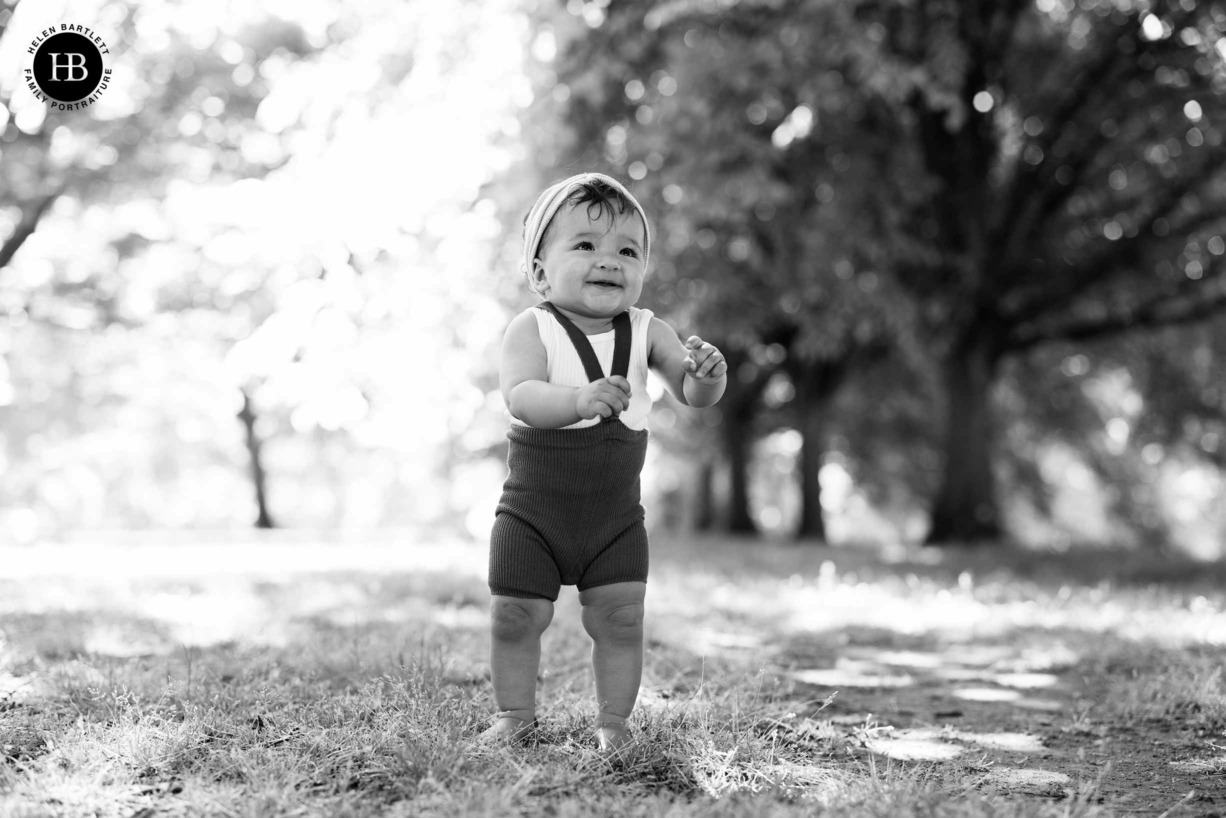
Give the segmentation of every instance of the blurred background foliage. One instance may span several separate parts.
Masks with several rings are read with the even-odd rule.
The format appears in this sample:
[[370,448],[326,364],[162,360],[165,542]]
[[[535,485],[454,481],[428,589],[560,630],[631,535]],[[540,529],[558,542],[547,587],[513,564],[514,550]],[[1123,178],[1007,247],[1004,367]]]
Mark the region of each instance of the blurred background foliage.
[[[1226,327],[1226,3],[1185,0],[699,0],[206,3],[195,0],[90,4],[7,0],[0,16],[0,533],[18,543],[93,528],[448,527],[484,537],[503,474],[503,411],[495,380],[500,333],[513,312],[533,303],[515,262],[522,214],[543,184],[581,169],[603,170],[629,182],[652,214],[658,249],[641,305],[721,346],[733,364],[729,392],[717,408],[694,413],[659,398],[645,490],[655,524],[819,540],[1176,548],[1207,558],[1222,557]],[[21,71],[34,33],[59,21],[89,24],[109,42],[115,80],[90,112],[51,112],[25,90]]]

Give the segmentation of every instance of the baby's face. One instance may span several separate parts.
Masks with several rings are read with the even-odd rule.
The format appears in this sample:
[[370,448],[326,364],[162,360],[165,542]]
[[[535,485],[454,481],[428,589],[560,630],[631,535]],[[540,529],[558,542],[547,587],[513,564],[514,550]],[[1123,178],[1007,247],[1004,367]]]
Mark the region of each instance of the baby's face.
[[644,276],[643,249],[645,226],[637,212],[617,214],[612,218],[582,205],[565,207],[554,216],[533,273],[539,291],[559,308],[588,318],[606,318],[615,316],[636,303],[641,293]]

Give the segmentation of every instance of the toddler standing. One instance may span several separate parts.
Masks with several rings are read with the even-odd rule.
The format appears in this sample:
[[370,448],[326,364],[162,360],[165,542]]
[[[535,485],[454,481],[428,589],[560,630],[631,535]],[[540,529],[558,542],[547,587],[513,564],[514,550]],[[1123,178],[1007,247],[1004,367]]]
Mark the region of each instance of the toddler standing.
[[627,189],[609,176],[586,172],[554,184],[541,194],[525,219],[524,270],[532,287],[545,301],[517,315],[507,329],[501,350],[500,385],[510,415],[508,473],[491,537],[489,575],[491,594],[491,671],[497,714],[486,738],[514,740],[524,737],[536,722],[535,696],[543,633],[551,621],[561,585],[577,585],[584,628],[593,641],[592,658],[598,708],[595,737],[602,752],[616,752],[628,743],[626,723],[637,698],[643,662],[643,619],[649,550],[638,486],[647,444],[647,369],[655,371],[678,401],[697,408],[713,405],[725,390],[727,365],[718,349],[693,335],[683,345],[674,330],[648,310],[636,309],[649,259],[650,232],[644,211]]

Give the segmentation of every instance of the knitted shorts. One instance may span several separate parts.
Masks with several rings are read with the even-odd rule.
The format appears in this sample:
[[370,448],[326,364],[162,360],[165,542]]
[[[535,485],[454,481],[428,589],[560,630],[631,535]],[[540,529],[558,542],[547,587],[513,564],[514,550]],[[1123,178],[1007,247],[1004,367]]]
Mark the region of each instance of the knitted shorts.
[[619,421],[612,420],[579,429],[540,429],[513,425],[509,431],[508,473],[492,530],[489,561],[489,588],[494,595],[557,600],[561,585],[576,585],[580,591],[617,582],[646,581],[648,568],[648,546],[640,495],[640,475],[645,457],[648,432],[630,429]]

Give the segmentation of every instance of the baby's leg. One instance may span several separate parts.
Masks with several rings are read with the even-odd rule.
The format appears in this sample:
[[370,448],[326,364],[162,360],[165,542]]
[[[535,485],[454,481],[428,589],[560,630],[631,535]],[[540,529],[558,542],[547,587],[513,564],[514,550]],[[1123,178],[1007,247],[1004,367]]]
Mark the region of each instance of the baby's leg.
[[521,739],[531,730],[535,722],[535,692],[541,654],[541,636],[552,620],[554,603],[544,598],[520,598],[494,595],[491,604],[491,673],[497,712],[494,725],[485,733],[490,738]]
[[643,621],[646,584],[642,582],[623,582],[591,588],[580,592],[583,625],[593,640],[592,658],[599,709],[597,736],[602,751],[616,751],[629,742],[625,723],[635,704],[642,674],[643,654]]

